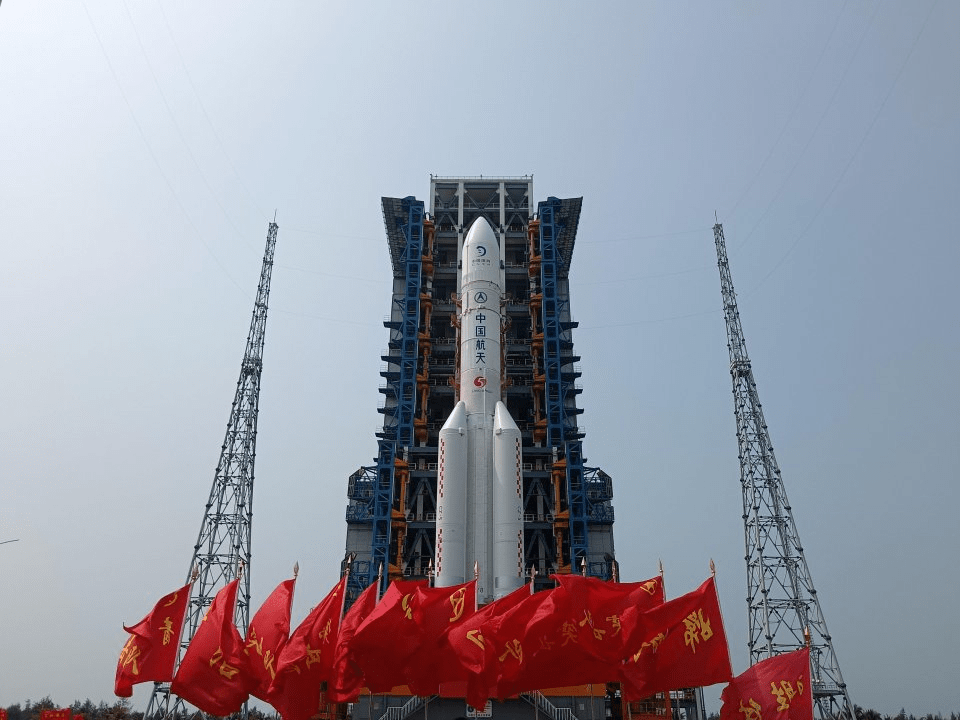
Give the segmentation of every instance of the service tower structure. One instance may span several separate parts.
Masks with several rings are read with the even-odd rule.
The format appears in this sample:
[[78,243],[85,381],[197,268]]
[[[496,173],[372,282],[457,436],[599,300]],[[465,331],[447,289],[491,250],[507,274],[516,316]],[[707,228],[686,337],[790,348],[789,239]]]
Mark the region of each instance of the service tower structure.
[[[383,429],[378,433],[375,464],[360,467],[348,480],[346,556],[354,556],[347,597],[348,604],[383,570],[383,586],[398,578],[435,578],[440,586],[472,579],[475,560],[480,565],[479,602],[484,603],[522,584],[535,571],[537,588],[551,586],[550,573],[582,573],[610,580],[616,569],[613,533],[612,479],[598,467],[587,466],[583,451],[584,430],[578,425],[579,359],[574,353],[568,278],[583,198],[549,198],[533,205],[533,177],[431,177],[429,210],[416,197],[382,198],[382,209],[393,272],[393,296],[388,320],[389,344],[382,356]],[[379,717],[387,707],[373,708],[378,696],[367,709],[355,705],[354,712]],[[443,498],[438,494],[438,473],[443,468]],[[445,714],[431,703],[431,719]],[[603,705],[596,705],[591,716],[603,717]],[[586,705],[573,715],[591,717]],[[472,472],[468,486],[456,478]],[[464,715],[462,703],[452,716]]]

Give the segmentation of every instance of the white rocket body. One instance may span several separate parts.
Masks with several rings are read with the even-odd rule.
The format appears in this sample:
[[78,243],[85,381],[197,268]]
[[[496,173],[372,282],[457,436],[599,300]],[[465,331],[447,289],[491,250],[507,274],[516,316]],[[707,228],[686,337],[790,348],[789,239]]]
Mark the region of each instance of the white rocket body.
[[501,250],[495,233],[486,220],[478,217],[468,231],[463,245],[461,269],[460,359],[459,374],[460,398],[439,434],[439,455],[436,560],[436,586],[445,588],[472,579],[475,563],[479,566],[478,603],[501,598],[524,583],[521,434],[501,398],[501,339],[502,317]]

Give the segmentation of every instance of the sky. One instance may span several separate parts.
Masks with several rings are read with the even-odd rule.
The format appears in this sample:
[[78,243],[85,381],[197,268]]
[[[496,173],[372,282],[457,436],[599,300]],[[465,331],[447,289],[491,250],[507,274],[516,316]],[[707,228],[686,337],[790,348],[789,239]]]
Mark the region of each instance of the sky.
[[[428,195],[430,175],[534,175],[534,197],[584,197],[570,277],[587,461],[614,477],[615,544],[624,581],[649,578],[663,561],[668,597],[694,589],[715,565],[735,673],[747,669],[744,544],[733,404],[712,225],[723,224],[748,349],[788,496],[843,674],[855,704],[892,714],[960,711],[958,528],[960,445],[960,286],[956,215],[960,190],[960,4],[951,0],[810,2],[249,3],[104,0],[4,1],[0,7],[0,362],[3,374],[0,464],[0,707],[32,699],[109,701],[125,623],[137,622],[160,596],[183,584],[218,459],[248,330],[269,221],[279,223],[260,400],[251,574],[255,606],[300,563],[294,623],[335,584],[345,543],[346,477],[374,460],[391,278],[379,198]],[[719,709],[718,685],[706,691],[708,708]],[[132,700],[143,711],[150,691],[142,685]]]

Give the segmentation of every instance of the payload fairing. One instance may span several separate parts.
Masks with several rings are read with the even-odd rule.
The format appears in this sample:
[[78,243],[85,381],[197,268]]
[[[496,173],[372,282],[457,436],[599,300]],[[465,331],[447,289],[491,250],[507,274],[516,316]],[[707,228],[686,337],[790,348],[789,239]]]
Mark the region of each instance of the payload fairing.
[[503,279],[500,243],[491,225],[482,217],[474,221],[466,235],[461,255],[459,338],[459,400],[439,433],[438,490],[436,532],[436,587],[446,587],[462,583],[472,577],[474,565],[480,567],[476,598],[481,604],[499,598],[520,587],[524,581],[521,434],[500,396],[504,354],[501,349]]

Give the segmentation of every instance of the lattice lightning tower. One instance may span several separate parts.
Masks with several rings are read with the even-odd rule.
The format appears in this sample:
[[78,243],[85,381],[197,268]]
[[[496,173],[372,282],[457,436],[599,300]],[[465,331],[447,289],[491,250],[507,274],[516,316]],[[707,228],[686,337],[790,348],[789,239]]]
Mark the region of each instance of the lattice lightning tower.
[[747,575],[747,592],[750,663],[801,648],[809,641],[811,653],[811,674],[816,714],[823,720],[839,717],[855,718],[854,710],[844,682],[799,538],[764,418],[746,347],[729,266],[722,226],[716,223],[714,230],[729,352],[741,470]]
[[[249,623],[251,539],[254,471],[260,385],[269,293],[278,225],[273,221],[269,225],[260,279],[239,377],[219,461],[188,572],[188,580],[196,567],[197,578],[193,585],[180,651],[182,655],[218,591],[235,578],[242,563],[244,570],[237,596],[235,620],[243,636]],[[168,683],[156,683],[145,714],[146,718],[186,717],[192,714],[182,699],[171,695]]]

